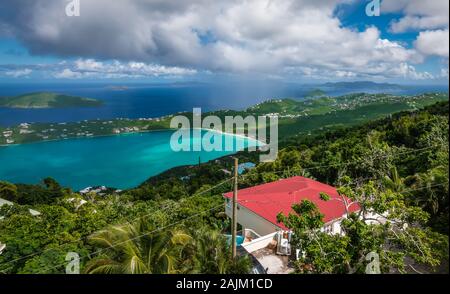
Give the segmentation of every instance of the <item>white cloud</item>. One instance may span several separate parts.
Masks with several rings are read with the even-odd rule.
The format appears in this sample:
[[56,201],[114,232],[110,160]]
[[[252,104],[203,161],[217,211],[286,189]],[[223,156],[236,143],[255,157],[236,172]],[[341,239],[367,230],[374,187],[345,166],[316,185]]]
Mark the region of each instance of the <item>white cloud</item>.
[[448,59],[449,55],[449,0],[435,0],[431,1],[415,0],[384,0],[382,3],[382,9],[384,13],[393,12],[399,12],[405,15],[398,20],[391,23],[390,28],[391,32],[396,33],[403,33],[409,31],[420,31],[418,36],[414,43],[414,46],[418,52],[425,56],[437,56]]
[[416,80],[433,79],[435,78],[431,73],[427,72],[418,72],[415,67],[410,65],[406,63],[402,63],[398,68],[392,70],[392,74],[396,76],[403,76],[404,78]]
[[82,60],[84,59],[78,59],[75,63],[77,69],[80,70],[95,71],[100,70],[103,68],[103,64],[100,62],[98,62],[93,59],[88,59]]
[[5,75],[16,78],[24,77],[28,76],[33,72],[32,70],[28,68],[23,68],[25,69],[21,69],[10,71],[5,72]]
[[62,79],[78,79],[83,77],[83,74],[79,73],[80,72],[75,72],[70,69],[65,69],[60,72],[55,73],[54,76],[55,78]]
[[[72,65],[58,72],[58,76],[74,78],[91,74],[114,77],[125,76],[190,75],[198,71],[252,73],[271,75],[294,72],[319,76],[329,74],[342,77],[389,76],[404,63],[416,63],[424,61],[415,50],[406,48],[398,42],[381,38],[377,27],[369,27],[362,31],[344,27],[335,14],[335,7],[343,1],[333,0],[218,0],[214,1],[200,0],[171,1],[167,0],[138,0],[116,1],[107,0],[83,1],[80,17],[70,18],[63,14],[65,4],[55,0],[35,0],[32,5],[26,0],[17,0],[7,5],[0,1],[0,25],[25,43],[32,53],[83,57]],[[382,8],[407,11],[411,9],[405,0],[402,5],[395,7],[392,1],[384,0]],[[22,15],[32,15],[24,23]],[[121,60],[110,63],[98,60]],[[11,9],[14,5],[21,9]]]
[[407,16],[402,18],[398,21],[391,23],[391,31],[394,33],[401,33],[410,30],[434,29],[445,27],[448,26],[448,16],[438,15],[436,16],[428,16],[424,17],[412,16]]
[[194,74],[198,72],[195,70],[177,67],[169,67],[160,65],[148,64],[140,62],[132,62],[122,63],[118,61],[108,62],[109,63],[93,60],[95,59],[79,59],[72,63],[64,62],[54,66],[57,67],[61,66],[65,68],[53,74],[54,77],[62,79],[76,79],[92,77],[99,78],[115,79],[116,78],[136,78],[152,76],[182,76]]
[[435,55],[449,59],[449,29],[444,30],[426,31],[420,33],[415,42],[415,46],[417,50],[426,55]]
[[381,7],[382,13],[397,12],[401,12],[406,15],[399,20],[391,23],[391,31],[395,33],[400,33],[412,30],[437,29],[440,28],[448,28],[449,22],[449,0],[434,0],[430,1],[418,0],[383,0]]

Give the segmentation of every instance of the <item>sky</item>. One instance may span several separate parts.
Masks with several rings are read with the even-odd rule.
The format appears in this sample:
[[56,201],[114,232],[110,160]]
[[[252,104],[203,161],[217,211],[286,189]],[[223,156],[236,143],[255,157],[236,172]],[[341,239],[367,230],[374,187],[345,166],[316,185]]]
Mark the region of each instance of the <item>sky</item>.
[[[358,0],[145,0],[0,0],[0,82],[115,81],[202,81],[229,78],[251,78],[304,82],[368,80],[382,82],[448,84],[449,50],[449,0],[384,0],[380,1]],[[379,16],[369,16],[366,12],[367,6],[380,2]],[[71,16],[74,12],[79,2],[79,16]]]

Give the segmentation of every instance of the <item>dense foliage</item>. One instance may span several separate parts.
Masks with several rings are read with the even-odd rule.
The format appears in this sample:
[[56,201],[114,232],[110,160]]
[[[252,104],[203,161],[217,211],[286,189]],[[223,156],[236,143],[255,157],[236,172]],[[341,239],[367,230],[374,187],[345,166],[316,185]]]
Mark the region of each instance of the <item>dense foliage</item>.
[[410,205],[418,205],[430,214],[429,225],[440,232],[448,235],[449,225],[449,200],[448,196],[449,176],[449,131],[448,102],[442,102],[421,111],[400,113],[385,119],[366,124],[362,126],[326,133],[313,138],[291,139],[283,144],[286,148],[282,149],[277,160],[271,163],[262,163],[249,172],[244,180],[244,184],[250,186],[263,182],[267,182],[291,175],[305,175],[332,185],[338,185],[342,175],[346,175],[359,182],[378,181],[385,187],[401,193],[407,197],[405,201]]
[[[293,231],[293,245],[302,252],[295,264],[296,271],[302,273],[358,273],[373,272],[377,273],[402,272],[421,272],[417,267],[431,272],[430,268],[440,266],[442,261],[448,259],[448,236],[437,233],[426,227],[428,214],[418,207],[408,206],[405,202],[405,197],[400,193],[378,186],[372,181],[355,188],[349,177],[342,177],[343,185],[337,190],[341,198],[330,200],[329,196],[322,201],[334,201],[346,208],[350,207],[352,202],[360,204],[360,210],[353,213],[347,213],[347,218],[342,221],[341,226],[344,234],[329,234],[321,229],[324,224],[322,215],[315,204],[307,200],[293,206],[294,213],[287,215],[279,214],[277,218]],[[376,257],[375,268],[367,267],[369,261]]]
[[[448,181],[449,148],[448,143],[448,102],[443,102],[419,111],[401,113],[356,127],[341,129],[312,136],[293,137],[284,141],[277,160],[271,163],[262,163],[242,176],[240,182],[241,188],[294,175],[308,176],[341,188],[341,192],[361,202],[368,209],[391,214],[389,218],[400,220],[398,225],[365,224],[358,218],[350,216],[344,225],[345,237],[316,233],[322,223],[321,216],[313,205],[300,202],[294,209],[297,213],[279,219],[294,230],[298,244],[306,254],[296,263],[298,272],[364,272],[361,262],[368,252],[379,252],[383,272],[417,270],[417,264],[427,264],[432,270],[448,262],[448,232],[449,228]],[[221,233],[229,229],[229,221],[224,213],[221,193],[231,190],[231,181],[215,186],[223,181],[230,180],[232,158],[227,157],[211,162],[173,169],[149,180],[134,189],[117,193],[111,191],[103,195],[91,193],[83,195],[62,187],[52,179],[45,179],[41,185],[28,185],[0,182],[0,197],[15,202],[13,206],[3,205],[0,210],[0,242],[7,245],[0,256],[0,273],[64,273],[66,252],[77,252],[81,258],[81,270],[85,272],[150,273],[182,272],[187,273],[240,273],[249,271],[249,260],[244,258],[233,261],[229,258],[229,246]],[[237,155],[241,162],[256,160],[258,154],[241,152]],[[30,215],[29,208],[39,211],[39,216]],[[163,248],[154,254],[149,249]],[[314,239],[320,238],[320,249]]]
[[[209,186],[204,186],[194,195],[177,200],[163,199],[141,201],[126,193],[99,196],[93,193],[82,195],[63,188],[47,195],[52,196],[51,201],[38,198],[32,207],[41,214],[33,217],[28,210],[29,205],[3,205],[0,210],[0,239],[7,247],[0,256],[0,271],[7,273],[64,273],[66,263],[65,258],[68,252],[77,252],[80,256],[82,270],[89,273],[108,272],[146,272],[151,273],[190,272],[230,273],[248,272],[250,264],[247,258],[240,258],[234,261],[230,259],[231,252],[228,244],[221,233],[226,227],[228,223],[223,212],[223,201],[221,196],[208,192]],[[170,252],[162,260],[170,260],[170,266],[141,268],[134,269],[126,268],[105,270],[107,259],[118,263],[125,260],[130,248],[136,249],[140,258],[146,258],[140,254],[143,247],[135,244],[145,244],[149,240],[166,240],[162,246]],[[38,194],[47,189],[42,186],[26,186],[3,183],[0,197],[12,194],[11,190],[15,191],[15,195],[20,195],[25,192],[32,193],[33,187]],[[211,246],[212,250],[220,249],[220,254],[199,255],[199,252],[209,252],[201,242]],[[167,241],[184,235],[188,243],[183,244]],[[156,253],[162,254],[157,247],[156,242],[152,242]],[[122,242],[133,237],[137,237],[131,242]],[[104,244],[117,244],[110,248]],[[202,262],[196,261],[201,258]]]

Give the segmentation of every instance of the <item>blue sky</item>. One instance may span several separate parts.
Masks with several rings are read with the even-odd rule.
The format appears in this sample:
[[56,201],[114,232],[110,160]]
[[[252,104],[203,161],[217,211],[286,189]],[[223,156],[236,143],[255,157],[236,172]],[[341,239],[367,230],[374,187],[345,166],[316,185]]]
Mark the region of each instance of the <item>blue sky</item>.
[[381,2],[381,16],[366,16],[365,7],[371,1],[357,0],[288,0],[206,1],[202,0],[170,1],[145,0],[99,1],[80,0],[80,16],[66,16],[66,4],[71,1],[43,0],[30,1],[18,0],[0,2],[0,82],[41,81],[82,81],[105,80],[117,82],[132,81],[181,81],[252,77],[256,78],[304,82],[319,81],[361,80],[443,84],[448,84],[448,0],[436,0],[424,5],[422,0],[385,0]]
[[408,44],[409,47],[412,47],[413,42],[417,37],[419,31],[410,31],[397,34],[393,34],[389,29],[390,23],[398,20],[405,16],[403,15],[405,14],[396,12],[384,13],[377,17],[368,17],[365,13],[365,8],[368,3],[365,1],[360,1],[350,4],[344,4],[338,7],[336,11],[336,15],[341,21],[343,26],[348,27],[352,27],[362,31],[370,26],[375,26],[380,30],[382,38],[393,40]]

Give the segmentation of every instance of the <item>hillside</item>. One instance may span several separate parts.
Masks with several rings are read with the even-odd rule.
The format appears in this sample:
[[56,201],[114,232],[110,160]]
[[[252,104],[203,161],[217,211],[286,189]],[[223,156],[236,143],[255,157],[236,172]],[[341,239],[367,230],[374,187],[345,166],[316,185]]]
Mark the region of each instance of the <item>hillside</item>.
[[28,109],[37,108],[56,108],[79,107],[94,107],[101,106],[102,102],[98,100],[89,98],[85,98],[60,94],[56,93],[44,92],[37,93],[26,94],[18,96],[10,97],[0,97],[0,107],[17,108],[24,108]]
[[398,85],[399,84],[385,83],[378,83],[370,81],[356,81],[354,82],[329,82],[322,85],[320,86],[330,89],[341,89],[364,90],[368,90],[389,89],[402,89],[406,88],[406,86]]
[[305,97],[309,98],[316,97],[320,97],[327,96],[327,93],[324,91],[320,89],[314,89],[310,90],[310,91],[306,93]]
[[[404,189],[409,191],[421,187],[427,187],[408,194],[412,203],[419,202],[430,215],[429,225],[442,233],[448,234],[448,208],[448,101],[443,101],[412,112],[397,112],[386,118],[369,121],[360,125],[307,136],[295,136],[287,137],[281,142],[279,155],[275,162],[258,164],[256,168],[251,170],[245,180],[239,184],[242,188],[294,175],[301,175],[314,178],[332,185],[338,184],[340,170],[355,179],[376,178],[388,179],[393,176],[393,168]],[[191,194],[205,185],[211,185],[225,179],[224,169],[232,170],[233,162],[232,157],[225,157],[199,166],[177,167],[149,179],[139,187],[130,191],[135,197],[151,199],[160,195],[170,195],[175,198],[181,188]],[[237,156],[241,162],[258,162],[258,153],[240,152]],[[167,183],[171,183],[171,189],[167,192]],[[187,175],[189,180],[183,180]],[[384,160],[377,160],[378,156]]]
[[282,139],[291,136],[307,135],[337,128],[356,125],[376,119],[385,117],[396,112],[405,111],[413,111],[441,101],[448,101],[448,93],[431,93],[412,96],[408,96],[381,94],[373,94],[357,93],[336,97],[327,97],[313,98],[299,101],[291,99],[285,99],[271,100],[261,103],[249,108],[245,112],[239,113],[227,112],[223,113],[219,112],[214,113],[220,116],[229,115],[253,115],[257,116],[266,115],[270,116],[275,115],[279,117],[279,138]]
[[[374,240],[379,244],[395,245],[376,248],[383,261],[383,273],[399,270],[403,272],[412,272],[407,265],[411,264],[424,272],[448,272],[448,196],[448,102],[442,102],[425,109],[395,114],[391,117],[367,123],[360,126],[313,136],[295,138],[282,150],[274,163],[262,163],[241,177],[239,184],[240,188],[251,186],[299,174],[325,183],[339,185],[339,174],[343,172],[359,183],[371,180],[376,182],[376,193],[381,189],[383,193],[376,207],[382,209],[387,205],[396,205],[408,214],[403,218],[408,220],[407,236],[398,230],[384,238],[385,234],[368,234],[372,232],[388,232],[383,225],[364,225],[351,218],[347,227],[353,238],[335,236],[332,240],[325,235],[319,235],[321,241],[328,240],[325,255],[337,248],[357,264],[361,258],[350,258],[373,249],[372,242],[359,242],[358,240]],[[88,272],[97,261],[104,262],[104,257],[116,258],[117,252],[103,250],[104,256],[96,256],[103,249],[89,238],[95,232],[109,228],[107,224],[153,224],[151,228],[143,227],[148,231],[177,222],[177,232],[185,232],[201,244],[194,243],[188,253],[200,253],[185,255],[182,261],[175,261],[174,267],[184,273],[216,273],[217,256],[201,255],[204,251],[197,249],[209,244],[212,252],[228,252],[227,248],[208,236],[217,236],[230,230],[230,223],[224,212],[222,193],[232,190],[232,182],[222,182],[230,178],[222,169],[232,169],[232,156],[199,165],[175,168],[149,180],[135,189],[124,191],[106,191],[101,194],[78,194],[62,187],[52,179],[46,178],[41,185],[29,185],[0,182],[0,197],[13,201],[18,205],[4,208],[0,213],[4,219],[0,224],[0,239],[7,242],[9,248],[0,257],[0,271],[7,273],[63,273],[67,264],[63,262],[68,251],[79,252],[82,272]],[[341,260],[332,260],[332,273],[348,273]],[[227,272],[236,273],[249,272],[247,266],[240,260],[239,266],[228,267]],[[241,163],[250,160],[256,162],[257,154],[242,152],[237,155]],[[37,208],[43,217],[36,218],[28,213],[29,206]],[[385,257],[384,252],[396,255],[395,263]],[[420,226],[415,225],[415,218],[409,220],[414,215],[422,217]],[[173,231],[163,230],[157,238],[168,236]],[[211,269],[194,265],[211,264]],[[317,267],[316,273],[329,272]],[[162,269],[152,273],[165,273]],[[430,146],[430,140],[437,143]],[[42,234],[43,226],[47,231]],[[351,230],[357,225],[358,230]]]
[[[399,96],[380,94],[367,94],[361,93],[336,97],[323,97],[298,101],[291,99],[285,99],[271,100],[258,104],[243,111],[225,110],[204,113],[203,116],[216,115],[223,120],[225,116],[266,116],[277,115],[279,119],[279,136],[280,140],[291,136],[308,135],[346,126],[357,125],[375,119],[384,117],[399,111],[413,111],[440,101],[448,101],[448,94],[433,93],[414,96]],[[53,124],[24,124],[10,128],[0,128],[0,145],[28,143],[37,141],[109,135],[124,133],[168,129],[172,115],[161,117],[135,120],[131,119],[115,119],[107,121],[98,120]],[[190,119],[193,113],[184,113]]]
[[311,98],[304,100],[283,99],[271,100],[261,103],[247,109],[247,112],[253,113],[258,115],[269,114],[276,114],[280,117],[290,117],[294,116],[298,117],[323,114],[344,110],[354,110],[358,108],[371,106],[382,105],[386,106],[400,104],[406,109],[413,109],[422,107],[440,101],[448,99],[448,94],[444,93],[430,93],[413,96],[407,96],[384,94],[376,94],[356,93],[337,97],[323,97]]

